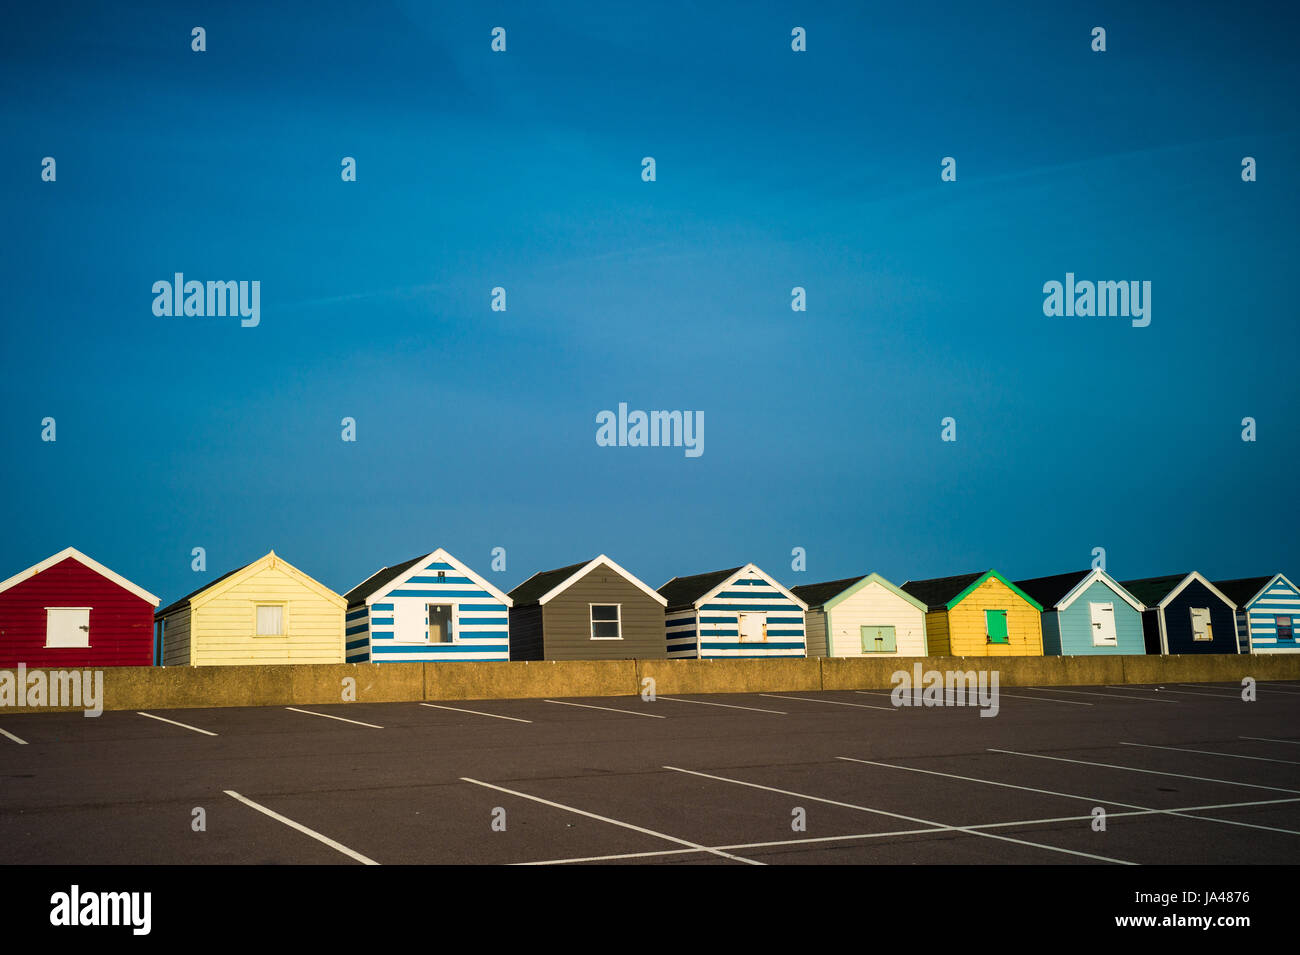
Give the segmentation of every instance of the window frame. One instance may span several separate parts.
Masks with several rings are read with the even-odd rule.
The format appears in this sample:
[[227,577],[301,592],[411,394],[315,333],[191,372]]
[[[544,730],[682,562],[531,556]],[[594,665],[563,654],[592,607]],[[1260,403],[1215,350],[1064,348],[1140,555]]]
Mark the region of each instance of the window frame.
[[[54,606],[45,608],[47,616],[44,648],[55,649],[87,649],[91,647],[90,636],[90,615],[94,608],[89,606],[83,607]],[[85,643],[50,643],[50,637],[51,611],[85,611]]]
[[[624,640],[622,625],[622,603],[599,603],[588,602],[589,640]],[[599,623],[612,623],[616,623],[618,632],[616,636],[596,636],[595,625]],[[594,616],[595,607],[613,607],[616,611],[615,620],[596,620]]]
[[[897,625],[873,624],[861,624],[859,635],[862,654],[881,655],[892,653],[897,653]],[[868,649],[866,642],[866,633],[869,629],[874,631],[883,630],[891,630],[893,637],[892,646],[886,649]]]
[[[1279,642],[1295,643],[1295,635],[1294,628],[1296,615],[1292,614],[1274,614],[1274,620],[1275,638]],[[1287,624],[1288,636],[1283,637],[1281,620],[1288,620]]]
[[[1009,611],[1005,609],[999,609],[990,608],[985,610],[986,645],[1010,645],[1009,618],[1008,620]],[[993,614],[1000,614],[1002,622],[1002,639],[995,639],[990,629],[989,623]]]
[[[252,614],[253,620],[253,634],[256,639],[283,639],[289,636],[288,601],[254,601]],[[280,609],[281,632],[276,634],[266,634],[260,633],[259,620],[259,610],[264,607],[268,608],[275,607]]]

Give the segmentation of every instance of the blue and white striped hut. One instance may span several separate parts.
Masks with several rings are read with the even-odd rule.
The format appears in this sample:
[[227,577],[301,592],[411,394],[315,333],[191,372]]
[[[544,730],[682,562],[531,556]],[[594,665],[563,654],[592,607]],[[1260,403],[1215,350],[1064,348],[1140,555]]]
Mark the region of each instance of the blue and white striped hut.
[[1300,652],[1300,645],[1296,638],[1296,628],[1300,620],[1300,589],[1283,574],[1279,573],[1269,577],[1258,577],[1216,582],[1215,586],[1237,604],[1237,621],[1240,652],[1258,654]]
[[805,624],[806,603],[753,564],[741,567],[685,577],[675,577],[659,588],[659,594],[667,600],[665,614],[668,658],[732,659],[737,658],[801,657],[807,656]]
[[511,598],[441,548],[431,553],[379,571],[346,594],[345,641],[347,662],[474,661],[509,660],[508,619]]

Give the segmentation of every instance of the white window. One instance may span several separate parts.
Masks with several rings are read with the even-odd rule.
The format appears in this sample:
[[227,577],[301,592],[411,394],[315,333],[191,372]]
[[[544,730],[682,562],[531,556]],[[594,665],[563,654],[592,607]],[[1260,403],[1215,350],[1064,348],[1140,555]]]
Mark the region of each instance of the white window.
[[284,604],[264,604],[256,606],[256,636],[284,636]]
[[1205,642],[1214,640],[1209,608],[1190,608],[1192,635],[1194,641]]
[[439,644],[454,642],[454,607],[450,604],[426,604],[427,636],[429,642]]
[[64,648],[89,647],[89,616],[91,607],[51,607],[47,609],[47,630],[46,647]]
[[1117,646],[1117,635],[1113,602],[1090,602],[1089,606],[1091,618],[1092,642],[1093,646]]
[[763,642],[766,638],[767,632],[766,613],[747,612],[738,614],[738,632],[740,642]]
[[590,604],[590,615],[591,639],[622,639],[621,628],[621,604]]

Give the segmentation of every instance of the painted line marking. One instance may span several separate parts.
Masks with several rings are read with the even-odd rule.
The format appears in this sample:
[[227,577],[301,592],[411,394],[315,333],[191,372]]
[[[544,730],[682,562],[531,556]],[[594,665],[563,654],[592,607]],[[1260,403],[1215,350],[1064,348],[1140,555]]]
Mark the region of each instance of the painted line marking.
[[28,745],[27,741],[22,739],[10,732],[0,728],[0,734],[20,745]]
[[658,718],[663,719],[668,717],[660,714],[654,714],[637,711],[586,704],[549,699],[545,699],[544,702],[614,712],[653,718]]
[[1238,738],[1249,740],[1262,741],[1295,745],[1300,745],[1300,740],[1288,740],[1268,738],[1263,738],[1247,736],[1242,736]]
[[687,699],[677,697],[661,696],[657,696],[656,699],[721,707],[765,713],[780,715],[788,715],[786,712],[745,706]]
[[153,714],[141,711],[137,711],[137,715],[139,715],[167,723],[209,736],[217,736],[217,733],[205,730],[194,726],[158,716]]
[[1263,761],[1293,765],[1300,765],[1300,762],[1295,761],[1236,754],[1232,754],[1188,748],[1128,742],[1121,741],[1120,745],[1182,752],[1252,760],[1257,761]]
[[[783,840],[716,846],[700,849],[663,850],[512,863],[519,866],[552,865],[607,861],[695,853],[712,849],[737,851],[748,849],[791,846],[807,844],[854,841],[905,836],[933,834],[954,831],[954,827],[942,826],[914,829]],[[1300,798],[1269,800],[1184,807],[1167,810],[1146,809],[1109,813],[1108,818],[1134,817],[1167,814],[1179,815],[1198,811],[1300,802]],[[1033,819],[970,825],[968,829],[991,829],[1090,821],[1094,817],[1085,815]],[[1258,828],[1272,828],[1205,817],[1188,817]],[[1276,830],[1288,833],[1292,830]]]
[[467,777],[460,777],[463,781],[502,792],[599,821],[614,825],[690,848],[696,851],[704,851],[730,860],[752,865],[765,865],[763,863],[704,846],[700,844],[636,825],[593,813],[536,796]]
[[1175,773],[1118,765],[1079,760],[1033,753],[1027,753],[991,748],[988,751],[1030,758],[1035,758],[1108,768],[1132,772],[1211,782],[1215,783],[1296,794],[1300,794],[1300,790],[1295,790],[1278,787]]
[[1194,695],[1202,697],[1217,699],[1223,701],[1230,702],[1234,702],[1234,697],[1215,693],[1208,693],[1185,690],[1180,690],[1165,687],[1153,691],[1155,692],[1169,693],[1181,695]]
[[[1219,686],[1211,684],[1174,684],[1181,687],[1197,688],[1220,689],[1229,694],[1239,695],[1242,688],[1240,684],[1233,686]],[[1300,694],[1300,690],[1284,689],[1276,685],[1262,681],[1255,681],[1258,686],[1290,695],[1295,695]]]
[[418,705],[446,710],[483,716],[525,723],[532,723],[533,721],[525,719],[478,711],[448,706],[426,703],[421,703]]
[[978,830],[971,827],[951,826],[920,818],[852,804],[735,779],[665,765],[666,769],[739,785],[837,806],[900,819],[949,831],[961,832],[999,841],[1004,841],[1065,854],[1125,865],[1136,865],[1124,860],[1068,849]]
[[286,817],[232,790],[224,790],[225,794],[288,826],[309,836],[365,865],[380,865],[377,862],[308,827]]
[[898,708],[892,707],[882,707],[863,704],[832,700],[824,700],[813,698],[805,698],[766,693],[760,693],[759,696],[781,699],[793,700],[861,708],[866,708],[894,712]]
[[1168,700],[1155,700],[1146,698],[1116,694],[1101,693],[1093,691],[1083,691],[1071,690],[1058,687],[1025,687],[1027,689],[1045,692],[1060,692],[1083,695],[1090,695],[1102,697],[1124,699],[1132,701],[1149,702],[1176,703],[1180,701]]
[[[1164,810],[1110,799],[1059,792],[997,781],[856,758],[837,756],[840,760],[978,783],[1064,798],[1124,807],[1147,814],[1165,814],[1206,821],[1296,835],[1300,835],[1300,830],[1284,829],[1239,821],[1192,815],[1189,810]],[[1279,799],[1227,805],[1240,806],[1300,802],[1300,799]],[[1207,808],[1224,808],[1220,805]]]
[[[1062,700],[1050,697],[1036,697],[1007,693],[999,689],[999,697],[1008,697],[1039,702],[1054,702],[1075,705],[1093,706],[1094,704],[1089,702],[1068,700]],[[853,692],[865,695],[872,695],[892,697],[891,693],[858,690]],[[956,694],[951,690],[946,690],[946,694]]]
[[327,714],[304,710],[293,707],[286,707],[287,710],[310,715],[346,722],[371,728],[381,729],[384,727],[378,725]]

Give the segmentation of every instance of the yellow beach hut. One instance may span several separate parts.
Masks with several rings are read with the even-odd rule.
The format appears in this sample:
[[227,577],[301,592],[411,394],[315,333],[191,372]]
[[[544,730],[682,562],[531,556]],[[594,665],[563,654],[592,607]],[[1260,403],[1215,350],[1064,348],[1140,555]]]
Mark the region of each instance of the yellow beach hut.
[[984,572],[903,583],[902,590],[927,605],[926,630],[929,654],[941,656],[1043,656],[1041,606],[994,569]]
[[344,636],[345,598],[303,573],[272,551],[258,560],[230,572],[157,612],[154,622],[161,628],[162,666],[345,663]]

